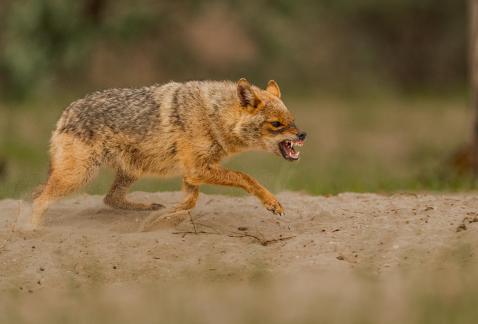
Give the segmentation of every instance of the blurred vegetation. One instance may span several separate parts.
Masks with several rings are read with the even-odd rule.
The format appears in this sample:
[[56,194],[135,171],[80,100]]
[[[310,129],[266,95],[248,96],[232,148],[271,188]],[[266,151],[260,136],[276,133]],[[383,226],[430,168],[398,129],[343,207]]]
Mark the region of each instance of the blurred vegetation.
[[[322,194],[346,191],[433,190],[475,188],[475,181],[449,172],[442,166],[449,156],[468,136],[470,113],[466,108],[467,24],[466,1],[432,0],[371,0],[223,1],[83,0],[74,2],[55,0],[17,1],[0,1],[0,183],[0,197],[23,195],[46,177],[48,138],[61,111],[69,102],[91,91],[111,87],[132,87],[172,80],[205,79],[238,79],[243,75],[260,85],[274,78],[281,84],[287,106],[296,113],[299,125],[310,133],[310,139],[303,150],[303,160],[296,164],[289,164],[273,156],[253,153],[233,159],[228,165],[250,172],[276,191],[290,189]],[[134,189],[138,190],[179,189],[177,180],[142,180]],[[110,184],[104,177],[89,186],[89,192],[104,192]]]
[[103,87],[175,80],[212,78],[217,79],[235,79],[243,75],[256,80],[275,78],[290,87],[314,89],[318,87],[356,88],[366,82],[386,83],[407,90],[427,88],[455,88],[463,86],[466,78],[466,2],[443,0],[392,0],[388,1],[370,0],[361,1],[339,0],[257,1],[219,0],[201,1],[187,0],[178,2],[142,0],[136,1],[85,0],[79,1],[38,0],[34,1],[7,1],[0,3],[0,48],[1,88],[4,97],[23,98],[37,91],[50,91],[59,87],[70,89]]

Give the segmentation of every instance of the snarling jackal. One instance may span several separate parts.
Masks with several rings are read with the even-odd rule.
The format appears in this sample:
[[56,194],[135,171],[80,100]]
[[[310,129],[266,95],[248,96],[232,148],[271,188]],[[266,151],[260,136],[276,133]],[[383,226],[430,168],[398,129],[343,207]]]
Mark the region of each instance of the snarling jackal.
[[266,208],[276,214],[283,214],[283,208],[276,198],[253,178],[243,173],[225,169],[218,163],[224,158],[233,154],[250,150],[266,150],[291,161],[299,159],[299,152],[293,147],[303,145],[306,134],[296,127],[293,116],[282,102],[279,86],[275,81],[269,81],[265,90],[250,84],[246,79],[235,82],[195,81],[183,83],[172,82],[162,85],[156,85],[135,89],[114,89],[96,92],[74,102],[67,107],[58,122],[51,139],[49,178],[34,200],[32,220],[33,225],[40,225],[43,213],[51,202],[78,189],[92,179],[101,166],[109,166],[117,172],[111,189],[104,199],[106,204],[115,208],[138,210],[154,210],[162,207],[160,203],[144,204],[127,200],[126,196],[129,186],[143,175],[164,176],[182,175],[183,179],[183,188],[186,194],[185,200],[175,209],[186,210],[194,207],[198,197],[200,184],[204,183],[240,187],[259,198]]

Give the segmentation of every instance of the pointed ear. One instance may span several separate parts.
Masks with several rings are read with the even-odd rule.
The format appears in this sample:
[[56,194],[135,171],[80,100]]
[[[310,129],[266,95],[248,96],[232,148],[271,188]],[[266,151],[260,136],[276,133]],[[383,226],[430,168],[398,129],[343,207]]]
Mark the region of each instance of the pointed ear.
[[244,78],[242,78],[238,81],[237,86],[237,94],[239,98],[241,106],[244,107],[251,107],[255,108],[259,105],[259,100],[256,95],[253,89],[251,84]]
[[279,98],[281,98],[281,94],[279,86],[276,81],[272,80],[270,80],[267,85],[266,90],[267,91],[272,94]]

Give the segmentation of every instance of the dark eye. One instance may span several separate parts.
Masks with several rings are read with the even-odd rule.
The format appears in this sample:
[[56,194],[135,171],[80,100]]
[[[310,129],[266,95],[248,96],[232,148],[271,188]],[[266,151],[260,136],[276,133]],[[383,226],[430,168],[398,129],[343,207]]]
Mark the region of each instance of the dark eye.
[[274,121],[270,123],[272,124],[271,125],[276,128],[278,128],[284,125],[280,122],[278,121]]

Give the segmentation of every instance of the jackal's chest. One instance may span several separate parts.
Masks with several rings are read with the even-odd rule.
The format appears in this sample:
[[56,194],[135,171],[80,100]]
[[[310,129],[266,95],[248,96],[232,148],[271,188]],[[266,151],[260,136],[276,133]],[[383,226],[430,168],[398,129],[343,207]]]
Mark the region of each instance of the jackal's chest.
[[160,149],[143,155],[143,160],[141,164],[141,168],[144,173],[147,174],[159,176],[173,176],[179,174],[180,172],[179,162],[175,151],[173,151],[166,149]]
[[118,161],[112,164],[118,164],[121,168],[132,171],[131,173],[139,175],[170,176],[178,174],[180,170],[177,155],[177,149],[174,144],[168,145],[151,145],[148,143],[137,143],[134,145],[129,145],[117,151],[110,160]]

